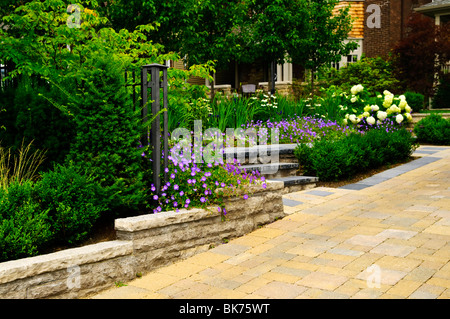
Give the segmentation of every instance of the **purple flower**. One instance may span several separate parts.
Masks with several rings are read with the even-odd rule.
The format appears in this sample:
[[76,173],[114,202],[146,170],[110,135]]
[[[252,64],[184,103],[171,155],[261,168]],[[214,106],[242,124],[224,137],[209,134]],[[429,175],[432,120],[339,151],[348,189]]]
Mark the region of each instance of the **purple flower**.
[[246,200],[248,199],[248,195],[246,194],[242,197]]
[[222,189],[223,188],[227,185],[223,182],[221,184]]
[[177,201],[176,203],[175,201],[173,204],[174,207],[177,207],[178,205]]
[[200,200],[202,203],[206,202],[206,201],[205,197],[201,197]]
[[263,183],[262,186],[265,190],[266,188],[266,183]]
[[179,190],[179,187],[176,183],[174,186],[174,190]]
[[188,205],[190,203],[190,199],[188,199],[190,198],[186,199],[185,203]]
[[182,196],[184,195],[184,191],[182,191],[179,193],[181,197]]
[[151,190],[152,192],[156,191],[156,189],[154,185],[152,183]]
[[170,176],[171,179],[175,179],[175,175],[173,172]]
[[154,200],[158,200],[158,195],[154,195],[153,198]]

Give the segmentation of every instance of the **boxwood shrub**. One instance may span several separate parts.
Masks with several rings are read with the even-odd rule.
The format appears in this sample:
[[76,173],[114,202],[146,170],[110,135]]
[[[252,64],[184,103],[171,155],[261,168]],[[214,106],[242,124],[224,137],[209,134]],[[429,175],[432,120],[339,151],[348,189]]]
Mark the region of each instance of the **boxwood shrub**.
[[43,174],[41,179],[35,182],[29,181],[22,183],[13,182],[6,188],[0,188],[0,262],[15,259],[33,256],[58,245],[63,246],[72,246],[86,239],[90,234],[97,220],[108,213],[111,198],[107,196],[107,190],[103,188],[95,181],[93,177],[71,167],[58,166],[52,171]]
[[437,114],[431,114],[419,121],[414,127],[414,132],[417,137],[419,142],[424,143],[443,145],[450,145],[450,119],[444,119],[441,115]]
[[401,162],[407,160],[413,151],[415,143],[410,133],[405,128],[390,130],[382,127],[370,130],[363,134],[357,133],[353,133],[339,140],[323,140],[315,142],[311,148],[305,144],[301,144],[295,149],[294,153],[298,159],[305,174],[317,176],[321,181],[336,181],[350,178],[361,172],[387,164],[391,164]]

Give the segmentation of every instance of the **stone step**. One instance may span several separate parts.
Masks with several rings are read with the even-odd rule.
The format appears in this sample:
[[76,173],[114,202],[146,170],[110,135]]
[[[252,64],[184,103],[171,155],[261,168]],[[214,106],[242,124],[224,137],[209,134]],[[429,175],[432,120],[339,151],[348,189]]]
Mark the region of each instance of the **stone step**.
[[245,165],[241,165],[241,168],[248,170],[246,172],[256,170],[260,172],[264,176],[267,178],[272,178],[281,177],[292,176],[296,175],[296,173],[299,167],[299,163],[290,163],[278,162],[280,163],[259,164]]
[[250,147],[228,147],[224,149],[224,158],[228,153],[234,154],[234,157],[240,156],[244,156],[247,158],[251,155],[256,156],[260,153],[266,154],[270,156],[272,154],[272,150],[278,151],[278,155],[293,154],[294,150],[297,146],[297,144],[275,144],[273,145],[258,145]]
[[318,177],[310,176],[289,176],[285,177],[281,177],[271,178],[267,180],[270,181],[280,181],[284,183],[284,193],[288,193],[314,188],[319,180],[319,178]]

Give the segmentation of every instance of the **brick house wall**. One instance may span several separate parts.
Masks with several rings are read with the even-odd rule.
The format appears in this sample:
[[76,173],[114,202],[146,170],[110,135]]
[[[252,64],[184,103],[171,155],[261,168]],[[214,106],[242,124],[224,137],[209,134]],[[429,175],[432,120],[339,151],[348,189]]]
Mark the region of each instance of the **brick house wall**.
[[364,21],[367,21],[372,12],[367,12],[367,7],[372,4],[380,5],[381,13],[381,28],[369,28],[367,23],[364,24],[364,42],[363,53],[368,57],[377,57],[375,56],[387,57],[390,51],[403,36],[405,31],[405,27],[411,14],[414,12],[414,9],[422,5],[432,2],[432,0],[365,0],[365,12]]

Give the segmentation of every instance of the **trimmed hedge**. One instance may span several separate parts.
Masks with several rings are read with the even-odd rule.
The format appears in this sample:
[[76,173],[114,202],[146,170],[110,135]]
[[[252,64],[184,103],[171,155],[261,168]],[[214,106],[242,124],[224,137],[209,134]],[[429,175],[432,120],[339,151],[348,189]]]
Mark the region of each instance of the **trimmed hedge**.
[[445,145],[450,145],[450,119],[444,119],[441,115],[435,114],[431,114],[419,121],[414,127],[414,132],[417,137],[419,142],[432,144]]
[[414,149],[415,143],[410,133],[404,128],[390,131],[385,128],[376,128],[368,131],[364,134],[353,133],[339,140],[325,140],[317,141],[311,148],[305,144],[301,144],[295,149],[294,153],[299,160],[305,174],[317,176],[322,181],[335,181],[350,178],[361,172],[387,164],[392,164],[404,161],[409,157]]
[[40,180],[36,182],[27,181],[21,184],[14,182],[5,189],[0,187],[0,262],[15,259],[34,256],[40,253],[45,249],[59,245],[72,245],[78,243],[87,238],[96,222],[108,209],[111,199],[106,196],[106,190],[99,185],[92,177],[70,167],[57,166],[55,170],[44,174]]

